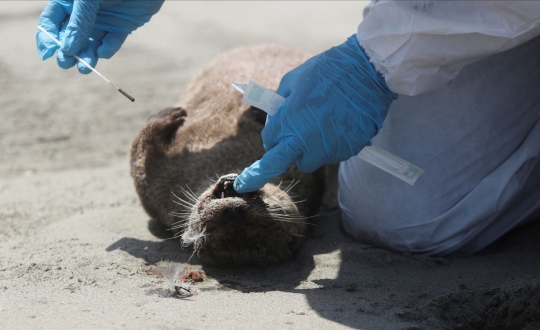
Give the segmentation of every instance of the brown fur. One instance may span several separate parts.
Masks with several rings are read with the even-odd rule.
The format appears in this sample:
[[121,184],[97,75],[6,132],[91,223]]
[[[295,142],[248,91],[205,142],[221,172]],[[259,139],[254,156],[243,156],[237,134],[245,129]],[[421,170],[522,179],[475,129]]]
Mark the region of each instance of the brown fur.
[[[131,174],[143,206],[151,218],[172,229],[189,243],[188,234],[204,232],[206,237],[195,240],[195,249],[202,262],[218,264],[255,264],[263,266],[291,258],[300,245],[305,231],[305,216],[314,215],[320,204],[324,187],[324,170],[319,170],[311,174],[300,173],[294,165],[285,173],[258,191],[240,196],[231,188],[235,175],[261,157],[265,153],[260,135],[266,117],[264,113],[241,102],[241,94],[231,86],[231,81],[246,82],[253,80],[275,91],[283,75],[306,60],[309,56],[302,52],[279,46],[259,46],[232,51],[221,56],[215,60],[189,84],[177,107],[166,109],[150,117],[146,125],[133,142],[131,152]],[[294,181],[300,182],[288,192],[283,190]],[[306,201],[301,203],[293,202],[293,198]]]

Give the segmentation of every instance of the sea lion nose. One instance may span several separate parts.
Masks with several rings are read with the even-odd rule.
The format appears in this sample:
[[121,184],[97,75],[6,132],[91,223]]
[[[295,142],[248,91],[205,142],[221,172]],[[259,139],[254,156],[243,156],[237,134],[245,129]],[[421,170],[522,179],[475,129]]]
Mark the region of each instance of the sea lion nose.
[[222,214],[222,218],[225,223],[230,223],[232,224],[241,222],[245,220],[247,216],[247,213],[245,209],[241,207],[231,207],[226,209],[225,209]]

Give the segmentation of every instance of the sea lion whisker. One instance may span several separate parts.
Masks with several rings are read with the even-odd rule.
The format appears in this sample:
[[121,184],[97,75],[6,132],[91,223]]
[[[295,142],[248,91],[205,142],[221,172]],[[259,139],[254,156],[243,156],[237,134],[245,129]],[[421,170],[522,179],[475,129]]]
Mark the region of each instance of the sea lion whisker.
[[192,197],[196,200],[198,200],[198,196],[192,191],[188,185],[186,185],[186,189],[182,188],[184,192],[188,195]]
[[[292,223],[305,224],[303,223],[305,222],[300,219],[293,219],[277,218],[273,218],[272,221],[279,221]],[[309,224],[312,225],[314,224]]]
[[270,198],[274,197],[275,193],[279,191],[281,188],[281,186],[283,182],[281,179],[279,183],[277,186],[278,189],[273,191],[268,197],[269,198]]
[[295,218],[305,220],[313,218],[319,216],[317,215],[310,216],[306,216],[299,214],[294,214],[278,213],[273,214],[278,217]]
[[304,238],[307,236],[298,234],[292,233],[291,234],[292,236],[299,237],[304,237]]
[[295,183],[295,179],[293,179],[290,185],[285,189],[284,188],[284,193],[288,194],[296,185],[300,183],[300,180],[296,180],[296,181]]
[[178,199],[188,204],[189,205],[195,205],[196,203],[197,202],[193,203],[193,204],[188,201],[185,200],[179,197],[178,195],[174,194],[174,192],[171,193]]
[[197,203],[197,199],[190,195],[187,191],[182,188],[182,192],[186,198],[187,198],[188,202],[192,202],[196,204]]
[[[267,221],[271,221],[282,222],[290,223],[305,224],[300,221],[295,221],[291,220],[279,219],[275,218]],[[307,223],[306,224],[307,226]]]
[[184,222],[191,224],[191,225],[202,224],[212,220],[213,219],[207,219],[203,220],[199,219],[184,219],[186,220],[181,220],[173,224],[173,225],[177,223]]
[[291,223],[307,225],[313,226],[317,226],[317,225],[310,223],[306,223],[299,221],[295,221],[279,220],[274,220],[272,221],[282,222]]
[[165,240],[173,240],[177,239],[180,233],[175,233],[173,236],[173,237],[166,238]]
[[174,226],[171,226],[171,228],[166,230],[170,230],[177,229],[188,227],[189,225],[189,223],[185,224],[182,224]]
[[190,223],[191,222],[187,221],[183,223],[179,223],[175,225],[173,224],[171,227],[171,228],[176,229],[189,227]]
[[209,176],[207,175],[206,175],[206,176],[212,183],[216,183],[218,181],[213,179]]
[[291,214],[274,212],[270,212],[270,213],[274,218],[285,219],[293,219],[301,221],[304,221],[310,218],[316,217],[314,216],[309,216],[309,217],[301,215],[302,214]]
[[289,189],[290,188],[293,183],[294,185],[295,179],[293,178],[290,183],[289,183],[285,189],[282,189],[285,191]]
[[171,216],[180,218],[182,219],[178,221],[171,224],[174,225],[180,223],[188,222],[190,214],[170,214]]
[[306,220],[305,219],[307,218],[305,216],[298,214],[290,214],[274,212],[270,212],[270,213],[274,218],[285,219]]
[[188,209],[190,209],[196,204],[191,204],[188,202],[180,198],[178,199],[182,202],[172,200],[174,201],[172,202],[178,205],[182,206]]
[[276,216],[289,217],[300,218],[304,219],[306,217],[300,214],[292,214],[281,212],[277,211],[279,210],[274,210],[274,211],[270,213]]
[[184,211],[182,212],[170,212],[169,215],[176,216],[181,216],[188,215],[188,216],[192,213],[189,211]]
[[182,223],[188,223],[189,221],[189,219],[187,218],[183,219],[181,219],[171,224],[174,225]]
[[172,215],[173,217],[180,218],[180,221],[173,222],[172,224],[173,226],[177,224],[189,222],[189,215]]
[[189,219],[188,217],[184,217],[182,222],[176,222],[171,225],[171,228],[179,228],[188,224],[189,223]]
[[187,198],[195,203],[199,202],[198,201],[198,199],[193,195],[189,193],[186,189],[182,188],[181,189],[182,191]]
[[[280,200],[285,197],[287,196],[291,198],[294,198],[298,196],[289,195],[288,193],[301,181],[297,180],[295,183],[294,178],[291,183],[283,190],[281,190],[279,191],[279,195],[275,196],[276,197]],[[273,195],[274,194],[270,195],[273,196]]]
[[298,222],[304,222],[305,218],[299,217],[289,217],[277,215],[272,218],[272,220],[276,219],[289,221]]
[[[189,227],[193,227],[189,224],[184,224],[186,225],[180,225],[172,227],[170,228],[173,229],[180,229],[187,230],[191,230],[193,229]],[[184,233],[182,232],[183,233],[179,233],[179,235]]]
[[[186,202],[186,201],[181,198],[173,192],[170,193],[179,200]],[[192,203],[187,203],[190,204]]]
[[198,200],[198,196],[194,193],[188,185],[186,185],[186,187],[190,193],[191,193],[194,198]]
[[278,204],[274,205],[272,205],[268,207],[268,210],[273,211],[280,211],[285,214],[286,212],[283,207],[284,206],[282,206]]
[[193,206],[188,204],[188,205],[182,203],[180,202],[174,201],[172,202],[187,209],[191,209]]

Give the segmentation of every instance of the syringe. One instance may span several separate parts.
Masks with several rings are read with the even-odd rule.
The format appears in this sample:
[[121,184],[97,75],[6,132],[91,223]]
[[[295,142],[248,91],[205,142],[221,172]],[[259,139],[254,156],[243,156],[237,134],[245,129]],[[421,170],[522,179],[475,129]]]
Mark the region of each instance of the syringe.
[[[416,181],[424,171],[417,166],[383,149],[372,146],[367,146],[356,156],[380,169],[393,175],[411,185],[414,185]],[[248,104],[258,108],[266,112],[270,116],[274,115],[285,102],[285,98],[270,90],[252,81],[247,84],[232,82],[233,87],[240,91],[243,95],[242,101]]]

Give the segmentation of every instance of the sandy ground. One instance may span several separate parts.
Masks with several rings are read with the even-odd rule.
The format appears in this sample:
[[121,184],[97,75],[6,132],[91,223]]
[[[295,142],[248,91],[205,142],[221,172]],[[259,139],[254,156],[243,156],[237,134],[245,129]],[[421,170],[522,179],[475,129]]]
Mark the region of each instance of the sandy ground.
[[35,48],[34,35],[44,1],[2,1],[0,8],[0,226],[0,329],[134,328],[175,329],[193,328],[252,329],[310,329],[347,327],[369,329],[508,328],[540,329],[540,239],[540,226],[531,226],[508,235],[489,249],[474,257],[430,258],[391,252],[352,242],[341,234],[335,192],[330,190],[313,234],[295,260],[270,269],[237,268],[219,269],[199,266],[196,261],[191,268],[201,271],[206,281],[192,286],[198,294],[188,299],[169,298],[167,282],[157,270],[167,262],[185,262],[192,252],[173,240],[166,240],[167,233],[152,224],[140,205],[128,173],[127,149],[149,115],[176,102],[186,82],[212,58],[234,47],[271,42],[287,44],[316,53],[341,42],[355,32],[364,4],[356,2],[309,2],[228,3],[168,1],[147,26],[135,32],[112,60],[99,62],[98,69],[137,99],[133,105],[96,76],[58,69],[54,60],[40,62]]

